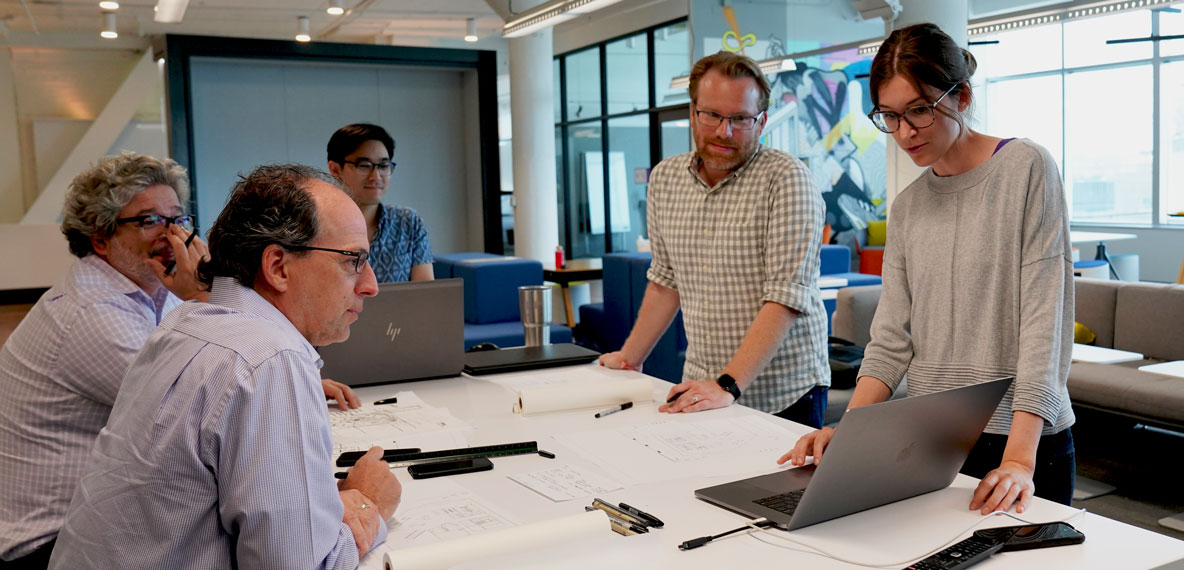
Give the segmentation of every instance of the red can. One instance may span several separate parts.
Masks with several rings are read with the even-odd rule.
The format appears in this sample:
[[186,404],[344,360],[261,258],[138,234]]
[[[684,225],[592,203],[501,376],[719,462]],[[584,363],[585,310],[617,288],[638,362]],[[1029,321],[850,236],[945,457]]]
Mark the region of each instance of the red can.
[[565,268],[565,255],[563,247],[561,245],[556,247],[555,252],[555,267],[558,269]]

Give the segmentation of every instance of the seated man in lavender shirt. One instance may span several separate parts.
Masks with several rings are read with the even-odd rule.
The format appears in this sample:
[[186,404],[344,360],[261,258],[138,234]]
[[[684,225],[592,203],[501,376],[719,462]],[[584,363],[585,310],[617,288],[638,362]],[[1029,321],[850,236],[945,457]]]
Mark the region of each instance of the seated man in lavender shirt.
[[314,347],[344,341],[361,311],[364,299],[377,293],[377,283],[368,262],[369,248],[364,217],[348,195],[325,173],[299,165],[261,166],[239,181],[209,235],[211,258],[198,266],[198,279],[210,287],[209,303],[186,303],[169,314],[149,337],[129,369],[106,426],[98,436],[50,560],[50,568],[356,568],[361,555],[386,538],[386,523],[398,506],[402,489],[374,446],[339,484],[333,477],[331,433],[318,370],[321,362]]

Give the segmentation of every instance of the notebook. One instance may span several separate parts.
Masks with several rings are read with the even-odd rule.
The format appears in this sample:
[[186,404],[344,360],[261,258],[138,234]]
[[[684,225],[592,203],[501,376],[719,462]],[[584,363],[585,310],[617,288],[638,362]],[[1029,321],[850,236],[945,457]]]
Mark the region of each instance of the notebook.
[[585,364],[598,358],[600,353],[569,343],[561,343],[532,347],[517,347],[468,353],[464,355],[464,372],[473,375],[493,374],[552,367]]
[[852,409],[845,413],[818,466],[809,465],[697,490],[697,498],[752,518],[764,517],[783,530],[793,530],[944,488],[952,482],[1014,378],[1004,379]]
[[461,373],[464,363],[463,279],[447,279],[379,284],[379,294],[366,300],[359,318],[350,328],[350,337],[344,342],[318,348],[324,363],[320,376],[351,386],[356,386],[456,376]]

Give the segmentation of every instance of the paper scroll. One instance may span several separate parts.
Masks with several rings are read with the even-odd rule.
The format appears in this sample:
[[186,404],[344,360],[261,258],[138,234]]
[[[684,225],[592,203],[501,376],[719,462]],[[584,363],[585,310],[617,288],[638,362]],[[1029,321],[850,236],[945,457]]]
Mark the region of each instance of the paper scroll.
[[628,402],[640,403],[652,401],[653,386],[649,378],[635,378],[628,380],[592,382],[554,386],[547,386],[525,389],[519,392],[517,401],[514,406],[514,412],[526,416],[549,413],[591,409],[600,409]]

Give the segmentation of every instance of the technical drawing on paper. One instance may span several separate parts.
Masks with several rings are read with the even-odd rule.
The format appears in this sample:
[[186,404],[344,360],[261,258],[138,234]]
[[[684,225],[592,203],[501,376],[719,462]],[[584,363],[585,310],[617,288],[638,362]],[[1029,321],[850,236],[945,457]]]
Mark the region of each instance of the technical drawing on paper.
[[463,537],[514,526],[514,522],[482,502],[469,492],[465,491],[429,499],[414,505],[399,509],[396,515],[397,522],[389,531],[391,538],[401,543],[424,544]]

